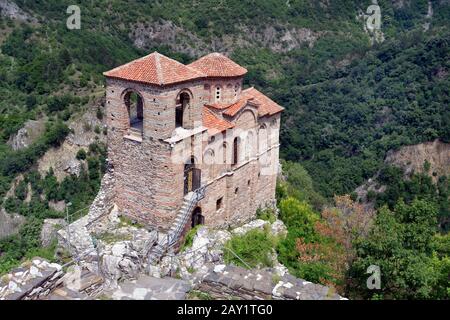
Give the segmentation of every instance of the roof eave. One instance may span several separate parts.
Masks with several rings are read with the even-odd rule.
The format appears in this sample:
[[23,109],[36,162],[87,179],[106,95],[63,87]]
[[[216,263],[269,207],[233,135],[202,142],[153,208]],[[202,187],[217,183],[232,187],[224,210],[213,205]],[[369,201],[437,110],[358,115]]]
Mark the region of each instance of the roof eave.
[[166,84],[162,83],[158,84],[150,82],[124,78],[115,76],[107,75],[104,72],[103,75],[107,78],[125,81],[137,83],[147,85],[156,86],[161,88],[165,87],[169,87],[173,85],[177,85],[188,82],[202,80],[204,77],[195,78],[168,83]]

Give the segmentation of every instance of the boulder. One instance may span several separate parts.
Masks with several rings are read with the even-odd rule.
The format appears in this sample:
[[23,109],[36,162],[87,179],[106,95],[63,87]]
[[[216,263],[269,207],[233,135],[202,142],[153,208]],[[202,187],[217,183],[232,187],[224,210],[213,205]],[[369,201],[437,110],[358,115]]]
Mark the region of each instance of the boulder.
[[66,227],[67,225],[66,221],[63,219],[45,219],[43,225],[41,232],[40,238],[41,240],[41,244],[43,247],[47,247],[51,245],[53,241],[57,239],[57,232],[62,228]]
[[258,219],[256,219],[240,227],[234,229],[230,232],[234,235],[243,235],[252,230],[257,229],[263,230],[265,226],[269,224],[269,222],[264,220]]
[[71,175],[77,176],[77,178],[80,174],[82,166],[81,162],[75,159],[71,159],[67,161],[64,168],[64,171]]
[[110,286],[114,286],[119,279],[132,279],[136,278],[143,268],[146,262],[148,249],[153,246],[157,239],[157,232],[133,227],[124,227],[113,231],[108,237],[120,239],[126,236],[131,240],[121,240],[109,243],[99,239],[99,266],[102,273]]
[[278,220],[277,220],[271,224],[270,231],[272,235],[279,237],[285,237],[287,234],[287,228],[283,222],[284,221]]

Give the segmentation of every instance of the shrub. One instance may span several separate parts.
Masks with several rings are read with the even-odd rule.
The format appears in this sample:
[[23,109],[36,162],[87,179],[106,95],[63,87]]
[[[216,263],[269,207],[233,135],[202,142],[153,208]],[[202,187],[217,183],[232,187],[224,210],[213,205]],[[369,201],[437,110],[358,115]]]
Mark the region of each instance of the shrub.
[[85,150],[84,149],[80,149],[77,153],[76,158],[79,160],[85,160],[87,156],[87,154]]
[[270,222],[271,224],[276,221],[276,217],[272,209],[268,208],[264,209],[258,208],[256,214],[257,218],[260,219]]
[[104,115],[102,110],[99,108],[98,107],[96,114],[97,119],[102,120]]
[[190,230],[189,231],[186,236],[183,245],[181,246],[181,250],[182,252],[184,251],[188,248],[192,247],[193,242],[194,238],[197,233],[198,230],[201,225],[198,225],[196,226]]

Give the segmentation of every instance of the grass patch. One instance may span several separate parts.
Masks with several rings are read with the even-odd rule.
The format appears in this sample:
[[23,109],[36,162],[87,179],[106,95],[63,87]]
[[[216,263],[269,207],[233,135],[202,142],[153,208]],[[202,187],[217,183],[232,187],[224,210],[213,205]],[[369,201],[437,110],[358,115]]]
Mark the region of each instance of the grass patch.
[[119,216],[120,224],[119,222],[119,227],[127,227],[129,226],[138,228],[142,228],[146,227],[144,225],[129,218],[124,216]]
[[188,300],[213,300],[213,299],[209,293],[206,293],[201,291],[195,290],[191,290],[193,291],[188,292],[187,297]]
[[[225,244],[225,247],[231,250],[251,267],[273,267],[273,262],[271,258],[271,253],[277,244],[277,239],[271,235],[266,228],[264,231],[256,229],[248,232],[244,235],[234,236]],[[227,250],[225,251],[225,262],[233,264],[238,266],[247,267],[244,263]]]
[[35,257],[39,257],[47,260],[50,262],[56,262],[55,253],[58,243],[56,239],[52,241],[52,243],[47,247],[41,247],[34,250],[32,250],[26,253],[25,258],[27,259],[31,259]]
[[196,270],[192,267],[188,267],[187,270],[190,274],[193,274],[195,271]]
[[132,236],[128,234],[116,234],[108,232],[106,232],[101,234],[96,238],[108,244],[111,244],[117,242],[124,241],[128,241],[132,240]]
[[197,225],[188,232],[184,240],[184,242],[182,246],[180,251],[183,252],[187,249],[191,247],[192,247],[193,242],[194,238],[197,233],[198,229],[202,226],[201,225]]

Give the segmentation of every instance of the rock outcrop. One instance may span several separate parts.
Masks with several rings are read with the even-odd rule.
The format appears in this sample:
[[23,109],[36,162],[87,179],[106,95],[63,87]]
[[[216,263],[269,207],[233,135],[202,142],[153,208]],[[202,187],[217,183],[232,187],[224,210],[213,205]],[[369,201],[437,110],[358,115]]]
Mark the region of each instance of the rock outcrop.
[[[81,115],[77,115],[69,121],[68,127],[72,130],[60,147],[49,149],[38,161],[38,170],[43,176],[52,168],[57,179],[61,181],[67,176],[72,175],[79,176],[83,163],[75,158],[80,149],[87,150],[90,144],[102,142],[106,143],[106,136],[103,132],[104,127],[103,122],[96,117],[95,108],[93,108]],[[100,131],[96,130],[97,127]]]
[[0,239],[16,234],[19,230],[23,223],[25,223],[25,217],[22,216],[17,214],[10,214],[6,212],[2,207],[0,210]]
[[318,39],[327,33],[323,31],[317,32],[307,28],[301,28],[278,24],[274,25],[268,24],[263,30],[252,26],[240,25],[236,26],[241,32],[234,36],[226,35],[219,37],[214,37],[208,42],[206,42],[193,33],[188,31],[168,20],[160,19],[159,20],[143,24],[143,23],[136,24],[129,36],[136,47],[143,49],[149,49],[158,44],[169,45],[174,51],[186,53],[191,56],[199,56],[204,55],[212,51],[218,51],[228,53],[232,53],[236,47],[245,48],[253,47],[257,43],[276,52],[287,52],[303,46],[312,47]]
[[406,146],[394,151],[389,151],[385,159],[385,163],[397,166],[404,169],[406,175],[410,175],[412,173],[424,172],[424,163],[428,162],[430,165],[429,173],[435,182],[440,176],[446,175],[450,177],[450,144],[442,142],[438,140],[434,140],[434,141],[422,143],[414,145]]
[[45,219],[42,228],[40,237],[41,241],[41,245],[44,247],[47,247],[51,245],[57,238],[57,232],[61,229],[67,226],[66,220],[62,219]]
[[28,13],[21,9],[17,4],[12,1],[8,0],[0,0],[0,16],[3,16],[11,19],[20,21],[25,22],[37,22],[36,18],[35,18]]
[[[402,168],[404,171],[406,180],[414,173],[427,173],[433,180],[436,183],[440,176],[450,176],[450,144],[437,140],[433,141],[402,147],[397,150],[389,150],[385,158],[385,164],[391,165]],[[366,205],[372,207],[371,203],[367,201],[367,195],[369,191],[377,193],[381,193],[386,190],[386,186],[381,185],[377,182],[378,172],[376,175],[368,180],[362,185],[355,189],[359,199],[366,201]],[[429,170],[425,172],[425,163],[429,163]]]
[[16,151],[27,147],[31,145],[40,135],[44,133],[45,129],[45,122],[42,120],[28,120],[25,124],[16,134],[11,135],[7,143],[12,149]]
[[[111,242],[99,239],[99,246],[98,250],[99,258],[99,269],[102,275],[104,276],[108,286],[115,286],[119,280],[136,279],[139,274],[143,272],[147,257],[148,251],[157,240],[157,231],[150,232],[144,229],[140,229],[135,227],[124,227],[116,230],[109,235],[113,238]],[[114,239],[122,239],[126,237],[130,240],[114,241]]]

